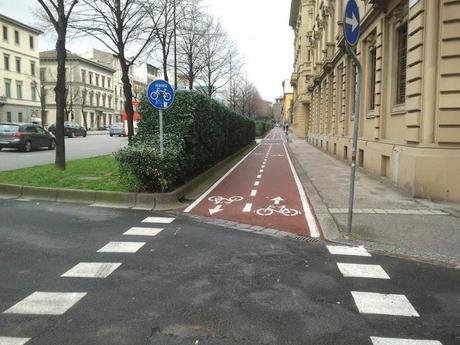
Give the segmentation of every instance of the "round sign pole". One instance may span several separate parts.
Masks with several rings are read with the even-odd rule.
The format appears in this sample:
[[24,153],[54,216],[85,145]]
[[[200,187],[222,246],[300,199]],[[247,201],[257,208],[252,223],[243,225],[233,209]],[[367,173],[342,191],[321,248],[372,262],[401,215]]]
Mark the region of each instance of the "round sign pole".
[[347,232],[349,236],[352,231],[353,210],[354,204],[355,183],[356,171],[356,162],[359,126],[360,115],[361,83],[361,65],[353,49],[354,46],[358,43],[360,31],[360,19],[358,6],[354,0],[349,0],[345,9],[343,29],[344,33],[346,51],[353,61],[356,67],[355,93],[354,108],[354,122],[352,146],[351,169],[348,213],[347,226]]
[[174,89],[172,87],[167,81],[161,80],[155,80],[148,86],[147,91],[147,96],[149,101],[159,112],[159,116],[160,156],[163,157],[164,153],[164,144],[163,115],[164,109],[166,109],[172,105],[174,101],[175,95]]
[[163,157],[164,153],[164,143],[163,124],[163,109],[159,109],[159,121],[160,139],[160,156]]

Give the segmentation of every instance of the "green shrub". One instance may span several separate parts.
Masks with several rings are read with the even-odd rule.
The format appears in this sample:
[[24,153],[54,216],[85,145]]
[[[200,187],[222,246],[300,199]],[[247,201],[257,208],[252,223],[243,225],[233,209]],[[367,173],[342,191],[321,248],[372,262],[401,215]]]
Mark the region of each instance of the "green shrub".
[[159,124],[158,111],[150,105],[145,96],[141,99],[139,109],[142,119],[139,123],[138,133],[133,139],[128,147],[120,151],[115,156],[120,166],[120,175],[124,176],[123,180],[132,191],[164,192],[172,190],[177,186],[254,141],[255,137],[255,125],[254,121],[239,115],[220,103],[209,98],[199,93],[191,91],[178,91],[173,107],[164,111],[165,154],[162,160],[159,153]]
[[255,123],[256,137],[263,137],[267,132],[273,128],[272,124],[268,122],[262,121],[256,121]]
[[119,165],[120,177],[123,184],[127,185],[131,191],[142,192],[164,192],[172,189],[180,183],[184,176],[184,172],[183,168],[184,162],[184,152],[182,143],[180,139],[172,135],[166,135],[164,144],[165,148],[163,158],[160,157],[159,141],[152,140],[141,143],[134,143],[114,154]]
[[[188,174],[192,176],[204,170],[254,141],[255,135],[255,126],[253,121],[237,114],[222,104],[196,92],[190,91],[178,91],[176,95],[175,104],[164,112],[164,131],[175,135],[183,140],[185,153],[185,168]],[[142,115],[142,119],[139,124],[139,131],[134,142],[143,142],[151,140],[152,136],[157,137],[159,132],[158,124],[158,111],[151,106],[146,98],[142,98],[139,110]]]

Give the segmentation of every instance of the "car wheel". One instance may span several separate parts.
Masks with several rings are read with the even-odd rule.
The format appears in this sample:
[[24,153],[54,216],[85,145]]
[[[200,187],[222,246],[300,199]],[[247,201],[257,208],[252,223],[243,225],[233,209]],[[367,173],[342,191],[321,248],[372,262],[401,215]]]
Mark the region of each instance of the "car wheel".
[[53,139],[52,139],[49,146],[48,147],[49,150],[55,150],[56,146],[56,141]]
[[32,149],[32,145],[31,141],[27,141],[24,143],[23,150],[25,152],[30,152]]
[[83,138],[86,138],[87,134],[85,131],[83,134]]
[[74,138],[75,136],[75,134],[72,130],[69,135],[69,138]]
[[110,137],[113,137],[113,134],[110,134]]

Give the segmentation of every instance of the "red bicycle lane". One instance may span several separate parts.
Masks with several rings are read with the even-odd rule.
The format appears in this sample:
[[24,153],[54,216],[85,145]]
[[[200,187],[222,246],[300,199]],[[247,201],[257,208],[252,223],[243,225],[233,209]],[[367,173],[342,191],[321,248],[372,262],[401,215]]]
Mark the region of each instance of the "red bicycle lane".
[[235,221],[241,223],[254,225],[286,231],[304,236],[319,237],[319,231],[312,211],[285,147],[281,142],[281,130],[275,129],[267,135],[265,141],[278,140],[274,143],[261,143],[236,165],[220,180],[185,210],[184,212],[203,216]]

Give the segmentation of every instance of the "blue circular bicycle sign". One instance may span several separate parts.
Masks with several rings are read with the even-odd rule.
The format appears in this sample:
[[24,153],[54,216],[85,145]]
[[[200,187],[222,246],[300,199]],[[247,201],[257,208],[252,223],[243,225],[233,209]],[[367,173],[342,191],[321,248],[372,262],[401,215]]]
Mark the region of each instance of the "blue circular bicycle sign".
[[154,107],[161,110],[169,108],[173,104],[175,95],[173,87],[165,80],[154,80],[148,87],[147,92],[147,96],[149,101],[152,105]]
[[355,46],[357,44],[360,34],[360,19],[359,8],[355,0],[349,0],[346,5],[344,22],[343,27],[344,34],[346,42],[351,46]]

